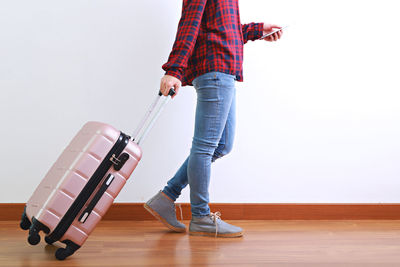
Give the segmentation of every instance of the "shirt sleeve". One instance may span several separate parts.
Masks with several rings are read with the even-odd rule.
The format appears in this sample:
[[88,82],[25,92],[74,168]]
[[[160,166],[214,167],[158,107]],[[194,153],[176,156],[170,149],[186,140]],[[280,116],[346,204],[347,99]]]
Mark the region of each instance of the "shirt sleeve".
[[179,22],[178,27],[176,38],[171,52],[169,56],[168,62],[161,67],[166,71],[166,75],[170,75],[182,80],[183,76],[183,70],[187,67],[189,59],[193,51],[199,31],[203,14],[206,6],[207,0],[184,0],[183,5],[181,18]]
[[262,37],[263,33],[263,31],[264,23],[251,23],[247,24],[243,24],[242,27],[244,43],[246,43],[250,40],[253,41],[258,39]]

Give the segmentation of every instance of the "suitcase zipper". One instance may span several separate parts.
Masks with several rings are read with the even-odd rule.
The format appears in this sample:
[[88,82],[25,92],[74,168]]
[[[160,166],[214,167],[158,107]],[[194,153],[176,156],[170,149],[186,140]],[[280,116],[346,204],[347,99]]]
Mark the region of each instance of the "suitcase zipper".
[[100,188],[95,195],[91,201],[82,214],[79,219],[79,222],[84,223],[87,219],[98,202],[103,195],[106,191],[114,179],[116,177],[110,173],[103,182]]
[[95,172],[89,180],[79,195],[60,221],[54,230],[48,237],[54,240],[58,240],[62,238],[62,237],[71,225],[83,207],[108,171],[114,164],[110,159],[114,156],[118,156],[125,148],[129,142],[130,138],[131,137],[121,132],[120,136],[114,145],[104,159]]

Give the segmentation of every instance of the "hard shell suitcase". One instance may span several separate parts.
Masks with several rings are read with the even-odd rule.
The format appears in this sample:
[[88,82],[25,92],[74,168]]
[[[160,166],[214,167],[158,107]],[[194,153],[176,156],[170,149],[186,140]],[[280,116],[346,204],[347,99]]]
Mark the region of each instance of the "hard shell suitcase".
[[33,246],[40,242],[39,232],[43,231],[46,235],[44,240],[49,244],[59,241],[66,244],[66,248],[59,248],[55,254],[57,259],[62,260],[71,255],[82,246],[97,224],[105,214],[136,167],[142,156],[142,152],[139,145],[153,125],[167,102],[175,92],[171,89],[168,97],[161,101],[162,97],[160,92],[134,133],[133,138],[104,123],[96,122],[87,122],[67,146],[48,172],[26,204],[20,223],[20,227],[25,230],[29,229],[28,242]]

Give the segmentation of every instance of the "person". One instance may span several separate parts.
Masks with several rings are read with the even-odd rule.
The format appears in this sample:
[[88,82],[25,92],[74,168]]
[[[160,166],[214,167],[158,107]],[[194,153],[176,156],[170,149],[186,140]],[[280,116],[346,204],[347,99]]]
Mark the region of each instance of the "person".
[[[186,232],[186,226],[177,220],[174,203],[180,195],[182,190],[189,184],[190,188],[190,200],[192,217],[189,227],[189,234],[222,237],[237,237],[242,236],[243,232],[241,228],[227,223],[221,219],[219,212],[211,213],[209,206],[209,186],[211,170],[211,164],[231,151],[234,139],[235,123],[235,81],[243,81],[242,69],[243,53],[243,45],[250,40],[254,41],[261,38],[264,34],[282,28],[273,24],[257,23],[241,24],[239,11],[238,0],[183,0],[182,12],[175,41],[167,62],[162,67],[166,72],[160,82],[160,90],[163,95],[168,95],[170,89],[174,88],[176,93],[172,98],[176,96],[181,86],[190,85],[194,86],[197,94],[194,134],[190,153],[176,173],[167,183],[167,185],[143,205],[149,212],[169,228],[176,232]],[[284,32],[280,31],[264,39],[271,42],[279,40]]]

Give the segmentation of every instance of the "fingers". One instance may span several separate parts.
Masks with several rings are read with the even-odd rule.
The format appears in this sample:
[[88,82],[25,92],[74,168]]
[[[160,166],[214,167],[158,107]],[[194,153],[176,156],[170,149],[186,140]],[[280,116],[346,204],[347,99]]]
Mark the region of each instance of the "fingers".
[[164,86],[163,79],[161,79],[160,84],[160,89],[159,89],[162,94],[164,95]]
[[264,39],[267,41],[271,42],[276,41],[280,39],[283,33],[283,31],[281,30],[271,35]]
[[160,90],[162,94],[162,95],[167,96],[169,92],[169,90],[173,87],[174,87],[172,82],[171,81],[171,80],[164,76],[161,81]]
[[177,95],[180,88],[180,87],[176,88],[175,89],[175,94],[172,96],[171,97],[172,99]]
[[165,92],[165,84],[162,82],[160,86],[160,90],[161,94],[165,96],[166,95]]
[[280,39],[283,33],[282,28],[281,26],[274,24],[264,24],[264,28],[263,29],[264,33],[272,32],[278,29],[280,29],[279,31],[263,39],[266,41],[267,41],[271,42],[276,41]]
[[171,88],[174,88],[175,92],[175,94],[172,98],[177,95],[177,91],[178,92],[181,85],[181,81],[173,76],[165,75],[161,80],[160,88],[160,92],[165,96],[168,96],[169,92]]
[[281,30],[276,33],[277,37],[277,39],[280,39],[283,33],[283,31]]
[[267,41],[272,42],[279,40],[277,39],[279,39],[277,33],[275,33],[271,35],[264,39]]

